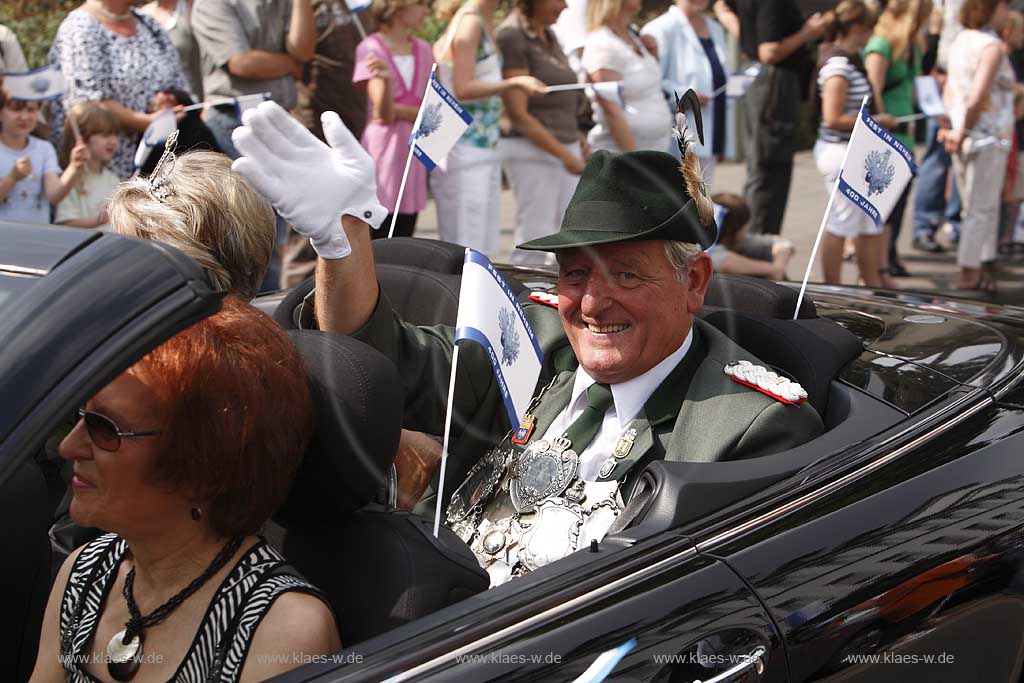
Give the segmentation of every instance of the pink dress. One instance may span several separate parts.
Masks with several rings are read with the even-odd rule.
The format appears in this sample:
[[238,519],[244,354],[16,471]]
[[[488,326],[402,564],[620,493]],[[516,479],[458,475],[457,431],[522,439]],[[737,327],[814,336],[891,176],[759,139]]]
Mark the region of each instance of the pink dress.
[[[397,120],[389,124],[374,123],[371,119],[364,131],[361,143],[375,161],[379,201],[390,211],[394,209],[409,149],[408,143],[412,130],[412,121]],[[356,50],[356,62],[353,77],[353,83],[364,83],[371,78],[365,63],[368,55],[373,54],[388,63],[392,76],[392,95],[396,104],[420,106],[430,73],[432,58],[429,43],[411,36],[415,68],[412,83],[405,83],[390,51],[375,32],[359,43]],[[417,213],[426,206],[427,189],[426,185],[427,171],[422,164],[414,160],[411,166],[399,212],[404,214]]]

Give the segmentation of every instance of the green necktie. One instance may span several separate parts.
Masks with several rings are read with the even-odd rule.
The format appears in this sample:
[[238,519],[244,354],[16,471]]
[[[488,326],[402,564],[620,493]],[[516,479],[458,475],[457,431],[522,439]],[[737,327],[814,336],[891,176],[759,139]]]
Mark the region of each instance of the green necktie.
[[607,384],[596,383],[587,389],[587,406],[582,413],[567,429],[564,436],[571,441],[573,450],[579,455],[588,446],[600,430],[606,411],[613,403],[612,391]]

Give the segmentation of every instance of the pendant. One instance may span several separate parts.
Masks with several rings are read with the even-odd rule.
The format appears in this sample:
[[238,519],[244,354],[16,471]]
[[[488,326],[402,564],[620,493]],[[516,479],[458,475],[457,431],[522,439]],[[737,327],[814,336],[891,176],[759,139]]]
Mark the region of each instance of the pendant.
[[111,638],[106,647],[108,673],[117,681],[129,681],[133,678],[139,667],[141,658],[143,643],[141,634],[136,635],[131,641],[125,644],[126,629],[122,629]]
[[535,417],[531,414],[527,413],[524,417],[519,427],[515,432],[511,440],[514,443],[521,445],[525,445],[529,440],[535,425]]
[[543,501],[563,493],[575,477],[578,467],[579,460],[575,451],[568,449],[569,441],[562,439],[556,439],[550,443],[545,440],[538,441],[527,448],[518,458],[511,471],[512,477],[510,492],[512,502],[517,512],[522,513],[531,512]]

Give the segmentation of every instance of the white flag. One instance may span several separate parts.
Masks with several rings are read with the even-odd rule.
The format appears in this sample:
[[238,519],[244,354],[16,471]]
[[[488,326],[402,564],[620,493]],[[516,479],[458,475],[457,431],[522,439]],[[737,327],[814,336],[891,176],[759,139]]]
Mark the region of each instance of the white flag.
[[604,81],[602,82],[594,82],[588,84],[595,94],[603,98],[617,103],[624,111],[627,107],[623,92],[623,81]]
[[934,117],[941,116],[946,114],[946,108],[936,79],[931,76],[919,76],[914,79],[915,92],[918,105],[921,111],[929,117]]
[[461,105],[440,83],[432,70],[429,84],[414,125],[410,143],[414,146],[413,151],[416,158],[430,170],[443,163],[449,152],[472,122],[472,116],[465,111]]
[[540,373],[543,356],[535,336],[516,297],[488,259],[480,253],[467,249],[464,263],[455,338],[472,340],[482,346],[490,358],[512,427],[518,426],[532,398]]
[[177,120],[175,112],[170,109],[165,109],[151,122],[143,134],[136,152],[134,160],[134,168],[141,168],[145,163],[150,151],[156,147],[163,146],[172,133],[177,129]]
[[249,95],[238,96],[234,99],[238,120],[240,121],[245,111],[256,107],[261,103],[270,99],[270,92],[266,92]]
[[838,181],[839,192],[868,214],[877,225],[884,224],[908,184],[917,171],[912,154],[894,135],[877,124],[867,112],[866,103],[861,108],[851,136],[844,166],[841,170]]
[[732,74],[728,77],[725,87],[726,96],[730,98],[738,98],[744,96],[760,73],[761,64],[755,64],[743,71],[738,73]]
[[49,65],[44,67],[27,72],[3,74],[2,79],[10,97],[15,100],[30,101],[40,101],[58,98],[65,94],[65,80],[59,68],[55,65]]

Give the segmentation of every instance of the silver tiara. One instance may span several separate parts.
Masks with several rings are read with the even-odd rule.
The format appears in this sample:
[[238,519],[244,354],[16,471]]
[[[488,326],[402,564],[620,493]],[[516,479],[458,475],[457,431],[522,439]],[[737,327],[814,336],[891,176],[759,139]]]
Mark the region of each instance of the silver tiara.
[[175,130],[170,134],[165,143],[163,152],[148,180],[150,193],[163,203],[173,192],[169,180],[169,175],[173,169],[176,159],[175,149],[179,131]]

